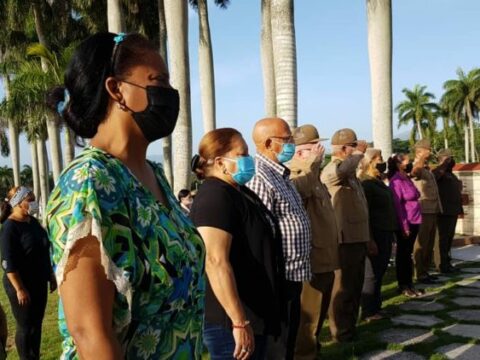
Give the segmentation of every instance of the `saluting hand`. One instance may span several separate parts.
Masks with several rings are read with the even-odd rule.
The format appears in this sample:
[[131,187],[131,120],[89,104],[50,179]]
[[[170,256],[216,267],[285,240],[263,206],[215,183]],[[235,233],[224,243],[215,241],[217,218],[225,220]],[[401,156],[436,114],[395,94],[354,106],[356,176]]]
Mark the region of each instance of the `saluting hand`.
[[318,158],[319,159],[323,160],[323,158],[325,151],[325,147],[320,143],[322,142],[318,142],[312,146],[311,151],[311,156],[316,159]]
[[356,150],[361,151],[359,152],[365,153],[368,146],[367,142],[363,140],[358,140]]

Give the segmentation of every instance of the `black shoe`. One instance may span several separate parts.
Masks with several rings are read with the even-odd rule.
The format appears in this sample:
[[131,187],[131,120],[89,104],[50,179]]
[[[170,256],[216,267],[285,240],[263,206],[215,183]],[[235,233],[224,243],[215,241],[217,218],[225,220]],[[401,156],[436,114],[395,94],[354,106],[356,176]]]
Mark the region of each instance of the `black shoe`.
[[432,279],[429,277],[425,277],[423,278],[417,279],[417,283],[425,284],[429,285],[432,284],[436,284],[436,281]]
[[451,265],[449,265],[448,268],[451,273],[457,273],[461,271],[461,270]]

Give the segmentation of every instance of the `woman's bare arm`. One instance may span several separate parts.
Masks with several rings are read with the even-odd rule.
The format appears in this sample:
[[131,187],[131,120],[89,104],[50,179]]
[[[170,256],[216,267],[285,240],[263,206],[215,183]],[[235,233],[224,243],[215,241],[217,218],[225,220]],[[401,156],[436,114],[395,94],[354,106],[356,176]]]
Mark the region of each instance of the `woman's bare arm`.
[[106,278],[105,272],[100,260],[100,249],[98,240],[92,236],[79,240],[72,250],[65,271],[65,277],[60,287],[60,294],[63,305],[68,329],[74,340],[81,359],[98,359],[113,360],[123,358],[120,346],[116,338],[112,327],[113,309],[115,290],[114,284]]

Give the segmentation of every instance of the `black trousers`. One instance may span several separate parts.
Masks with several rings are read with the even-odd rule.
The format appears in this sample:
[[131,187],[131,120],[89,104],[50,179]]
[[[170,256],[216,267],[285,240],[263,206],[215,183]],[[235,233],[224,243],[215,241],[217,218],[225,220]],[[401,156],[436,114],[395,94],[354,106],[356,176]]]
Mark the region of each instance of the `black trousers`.
[[5,275],[3,278],[3,283],[5,290],[10,302],[13,315],[16,321],[16,332],[15,339],[16,347],[20,360],[36,360],[40,359],[40,350],[42,323],[45,311],[47,301],[48,285],[47,281],[34,284],[24,284],[30,295],[30,301],[29,305],[23,306],[19,306],[16,290]]
[[361,299],[362,315],[363,318],[375,315],[381,310],[382,301],[381,294],[381,289],[383,277],[387,269],[392,249],[392,243],[394,239],[394,232],[373,230],[373,237],[378,249],[378,254],[375,256],[368,256],[365,265],[365,276]]
[[439,237],[438,242],[435,247],[435,263],[437,270],[442,271],[448,271],[451,265],[450,251],[455,233],[455,230],[458,216],[444,215],[440,214],[437,219],[437,223],[438,233]]
[[287,316],[286,321],[282,322],[282,332],[279,338],[275,340],[270,336],[268,340],[267,353],[267,359],[275,360],[279,360],[283,359],[290,360],[294,358],[294,353],[298,329],[300,321],[300,306],[302,287],[302,282],[290,281],[286,280],[284,287],[284,304],[286,307]]
[[414,244],[419,230],[419,225],[410,224],[410,235],[406,238],[401,231],[397,232],[397,241],[396,264],[396,272],[398,284],[400,289],[412,287],[413,283],[413,260],[412,260]]

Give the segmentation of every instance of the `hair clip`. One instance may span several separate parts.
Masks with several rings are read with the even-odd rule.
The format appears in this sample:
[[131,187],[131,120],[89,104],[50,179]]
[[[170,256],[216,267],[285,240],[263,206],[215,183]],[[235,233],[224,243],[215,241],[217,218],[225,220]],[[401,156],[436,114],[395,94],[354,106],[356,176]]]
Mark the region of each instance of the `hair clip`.
[[114,44],[110,61],[110,70],[112,77],[114,74],[114,67],[116,59],[117,53],[117,51],[120,45],[125,39],[127,35],[125,33],[121,32],[116,35],[113,40]]
[[123,41],[125,39],[126,35],[126,34],[122,32],[120,33],[119,33],[115,36],[113,40],[114,40],[115,44],[117,45]]
[[63,115],[63,113],[68,105],[70,101],[70,94],[67,88],[65,88],[64,91],[64,100],[57,103],[57,111],[59,115]]

